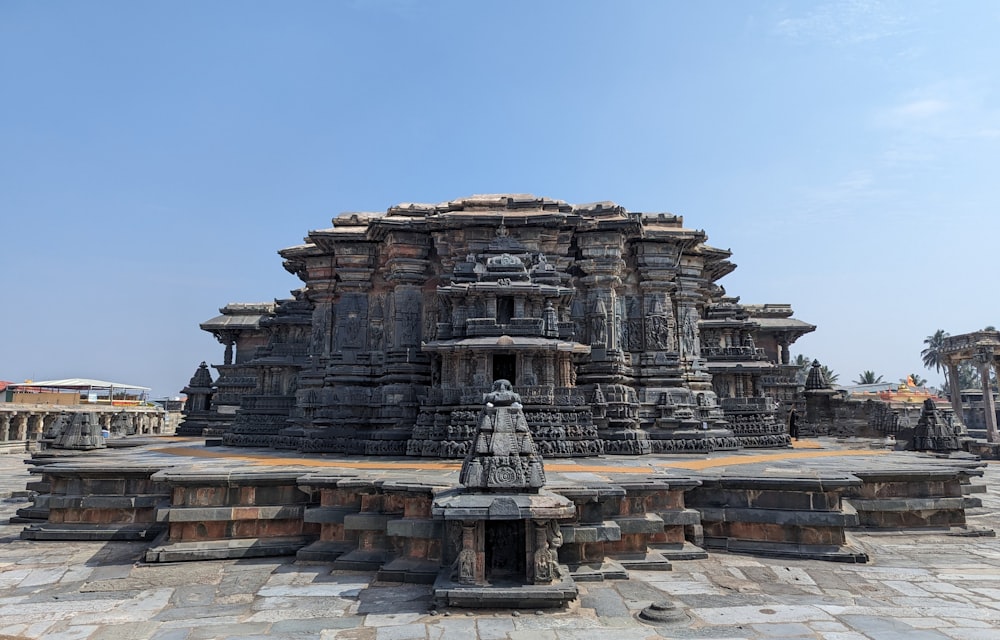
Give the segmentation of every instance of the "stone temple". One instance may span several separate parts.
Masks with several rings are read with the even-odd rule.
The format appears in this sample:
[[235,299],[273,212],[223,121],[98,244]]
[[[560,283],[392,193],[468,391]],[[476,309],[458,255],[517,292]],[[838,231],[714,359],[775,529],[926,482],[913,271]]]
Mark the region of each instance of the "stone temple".
[[632,213],[611,202],[580,205],[526,195],[477,195],[436,205],[401,204],[381,213],[340,215],[329,229],[310,231],[304,244],[280,250],[285,268],[304,282],[291,298],[264,304],[231,304],[202,326],[227,347],[217,380],[202,366],[186,390],[190,402],[182,433],[221,436],[224,444],[352,454],[462,458],[469,452],[483,398],[497,380],[510,380],[539,452],[547,458],[788,446],[784,415],[795,402],[797,366],[789,364],[789,345],[816,327],[793,318],[790,305],[744,305],[717,283],[735,268],[729,251],[709,246],[705,232],[686,227],[680,215]]

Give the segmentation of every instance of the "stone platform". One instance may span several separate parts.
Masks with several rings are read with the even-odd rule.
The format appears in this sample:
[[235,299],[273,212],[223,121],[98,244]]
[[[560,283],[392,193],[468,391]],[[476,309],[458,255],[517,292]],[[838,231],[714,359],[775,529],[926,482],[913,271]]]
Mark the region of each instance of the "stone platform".
[[[651,638],[721,638],[755,640],[784,637],[848,640],[902,638],[927,640],[986,639],[1000,635],[997,577],[1000,573],[1000,538],[957,537],[942,527],[894,530],[851,529],[851,540],[877,562],[862,564],[732,554],[714,549],[700,560],[673,560],[671,572],[630,570],[628,580],[578,582],[579,598],[563,609],[538,615],[532,611],[443,609],[434,607],[432,586],[379,579],[377,572],[333,571],[329,563],[299,562],[293,556],[186,563],[144,563],[141,558],[150,544],[136,541],[81,541],[41,542],[17,539],[24,525],[5,522],[26,504],[21,488],[32,479],[20,456],[0,457],[0,636],[58,639],[152,638],[158,640],[267,637],[306,640],[378,640],[382,638],[468,638],[474,640],[587,640],[597,637],[643,640]],[[962,493],[983,504],[966,507],[966,526],[977,531],[1000,527],[1000,467],[992,465]],[[775,469],[833,465],[840,461],[907,460],[894,454],[851,455],[828,449],[824,451],[791,451],[790,455],[813,453],[833,456],[761,460],[746,456],[746,463]],[[656,472],[677,468],[692,474],[712,468],[735,474],[750,467],[719,458],[657,460]],[[666,625],[643,622],[640,611],[663,599],[677,604],[685,622]],[[582,485],[602,473],[580,469],[572,477]],[[419,475],[442,477],[448,470],[421,469]],[[691,469],[698,463],[723,466]]]
[[[125,450],[106,450],[60,462],[50,457],[30,471],[48,491],[22,510],[34,518],[21,537],[36,540],[148,540],[161,533],[144,558],[149,563],[299,554],[300,560],[329,562],[338,569],[379,571],[387,579],[429,584],[444,561],[441,521],[431,514],[430,501],[458,483],[459,464],[386,458],[314,456],[284,457],[273,451],[205,447],[202,440],[177,440]],[[825,443],[783,452],[718,454],[689,457],[659,455],[642,459],[562,460],[546,463],[549,490],[572,501],[577,515],[561,524],[560,560],[579,581],[621,579],[633,571],[670,570],[673,562],[706,557],[708,550],[719,550],[764,556],[863,563],[871,558],[850,537],[856,531],[929,531],[986,536],[993,533],[967,524],[965,508],[979,504],[973,494],[984,464],[969,455],[940,456],[875,449],[867,442]]]

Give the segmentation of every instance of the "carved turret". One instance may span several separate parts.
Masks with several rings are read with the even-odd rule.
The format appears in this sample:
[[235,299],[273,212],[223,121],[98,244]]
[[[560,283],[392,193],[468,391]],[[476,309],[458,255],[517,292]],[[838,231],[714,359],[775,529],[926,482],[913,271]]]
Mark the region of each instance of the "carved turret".
[[536,449],[522,411],[521,397],[513,391],[510,381],[502,379],[494,382],[492,391],[484,396],[485,406],[479,416],[476,435],[463,464],[460,475],[460,483],[467,488],[488,491],[516,492],[520,491],[537,492],[545,483],[542,460]]

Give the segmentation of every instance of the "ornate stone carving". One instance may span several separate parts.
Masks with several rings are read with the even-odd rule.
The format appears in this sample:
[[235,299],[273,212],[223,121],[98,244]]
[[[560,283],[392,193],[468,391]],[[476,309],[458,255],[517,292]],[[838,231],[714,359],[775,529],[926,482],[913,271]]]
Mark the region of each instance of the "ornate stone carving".
[[506,380],[497,380],[493,386],[493,390],[484,397],[486,404],[480,414],[473,445],[464,462],[460,474],[460,483],[467,488],[486,490],[538,490],[545,482],[541,458],[538,454],[523,414],[519,395],[513,391],[512,385]]

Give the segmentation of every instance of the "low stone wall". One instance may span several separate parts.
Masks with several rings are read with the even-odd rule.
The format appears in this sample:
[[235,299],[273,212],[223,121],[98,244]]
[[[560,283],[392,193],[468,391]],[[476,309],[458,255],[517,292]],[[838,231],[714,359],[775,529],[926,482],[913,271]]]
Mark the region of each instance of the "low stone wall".
[[828,560],[844,562],[867,562],[867,555],[849,545],[845,530],[858,522],[856,514],[842,503],[842,494],[847,490],[861,485],[861,480],[849,474],[839,476],[807,477],[782,476],[776,477],[727,476],[702,479],[702,484],[691,491],[687,498],[688,506],[700,512],[705,547],[769,556]]
[[166,537],[144,555],[147,562],[159,562],[285,555],[294,553],[317,537],[319,527],[303,520],[306,508],[312,497],[299,489],[297,482],[305,470],[268,469],[259,471],[226,471],[215,473],[193,472],[189,470],[167,470],[156,474],[154,480],[169,488],[170,502],[157,510],[156,520],[167,525]]
[[43,503],[47,506],[47,522],[28,526],[20,536],[25,539],[42,540],[151,540],[164,528],[156,520],[155,511],[160,503],[165,503],[169,498],[166,486],[154,476],[163,467],[144,465],[114,465],[100,466],[89,464],[58,463],[40,467],[41,474],[50,491]]
[[846,496],[858,515],[858,526],[867,529],[938,528],[965,527],[965,500],[963,487],[971,476],[981,476],[983,471],[973,468],[946,468],[908,471],[889,469],[857,470],[853,473],[862,480],[862,484],[850,488]]
[[[337,470],[316,473],[304,468],[224,468],[209,473],[197,468],[125,462],[110,455],[98,464],[85,455],[54,456],[48,453],[37,458],[35,490],[44,491],[23,514],[29,523],[21,537],[37,540],[151,540],[160,535],[144,556],[148,563],[295,554],[300,561],[330,562],[334,568],[376,570],[385,581],[431,582],[450,561],[451,530],[432,508],[434,501],[458,490],[454,486],[398,477]],[[855,460],[849,472],[815,472],[807,477],[776,470],[754,475],[696,473],[642,476],[624,475],[583,483],[559,481],[546,489],[573,502],[574,515],[561,521],[559,558],[576,581],[627,578],[629,570],[669,569],[673,560],[706,557],[700,546],[742,553],[863,563],[868,557],[851,545],[848,529],[964,528],[972,478],[982,473],[973,457],[943,460],[913,455],[897,465]]]

